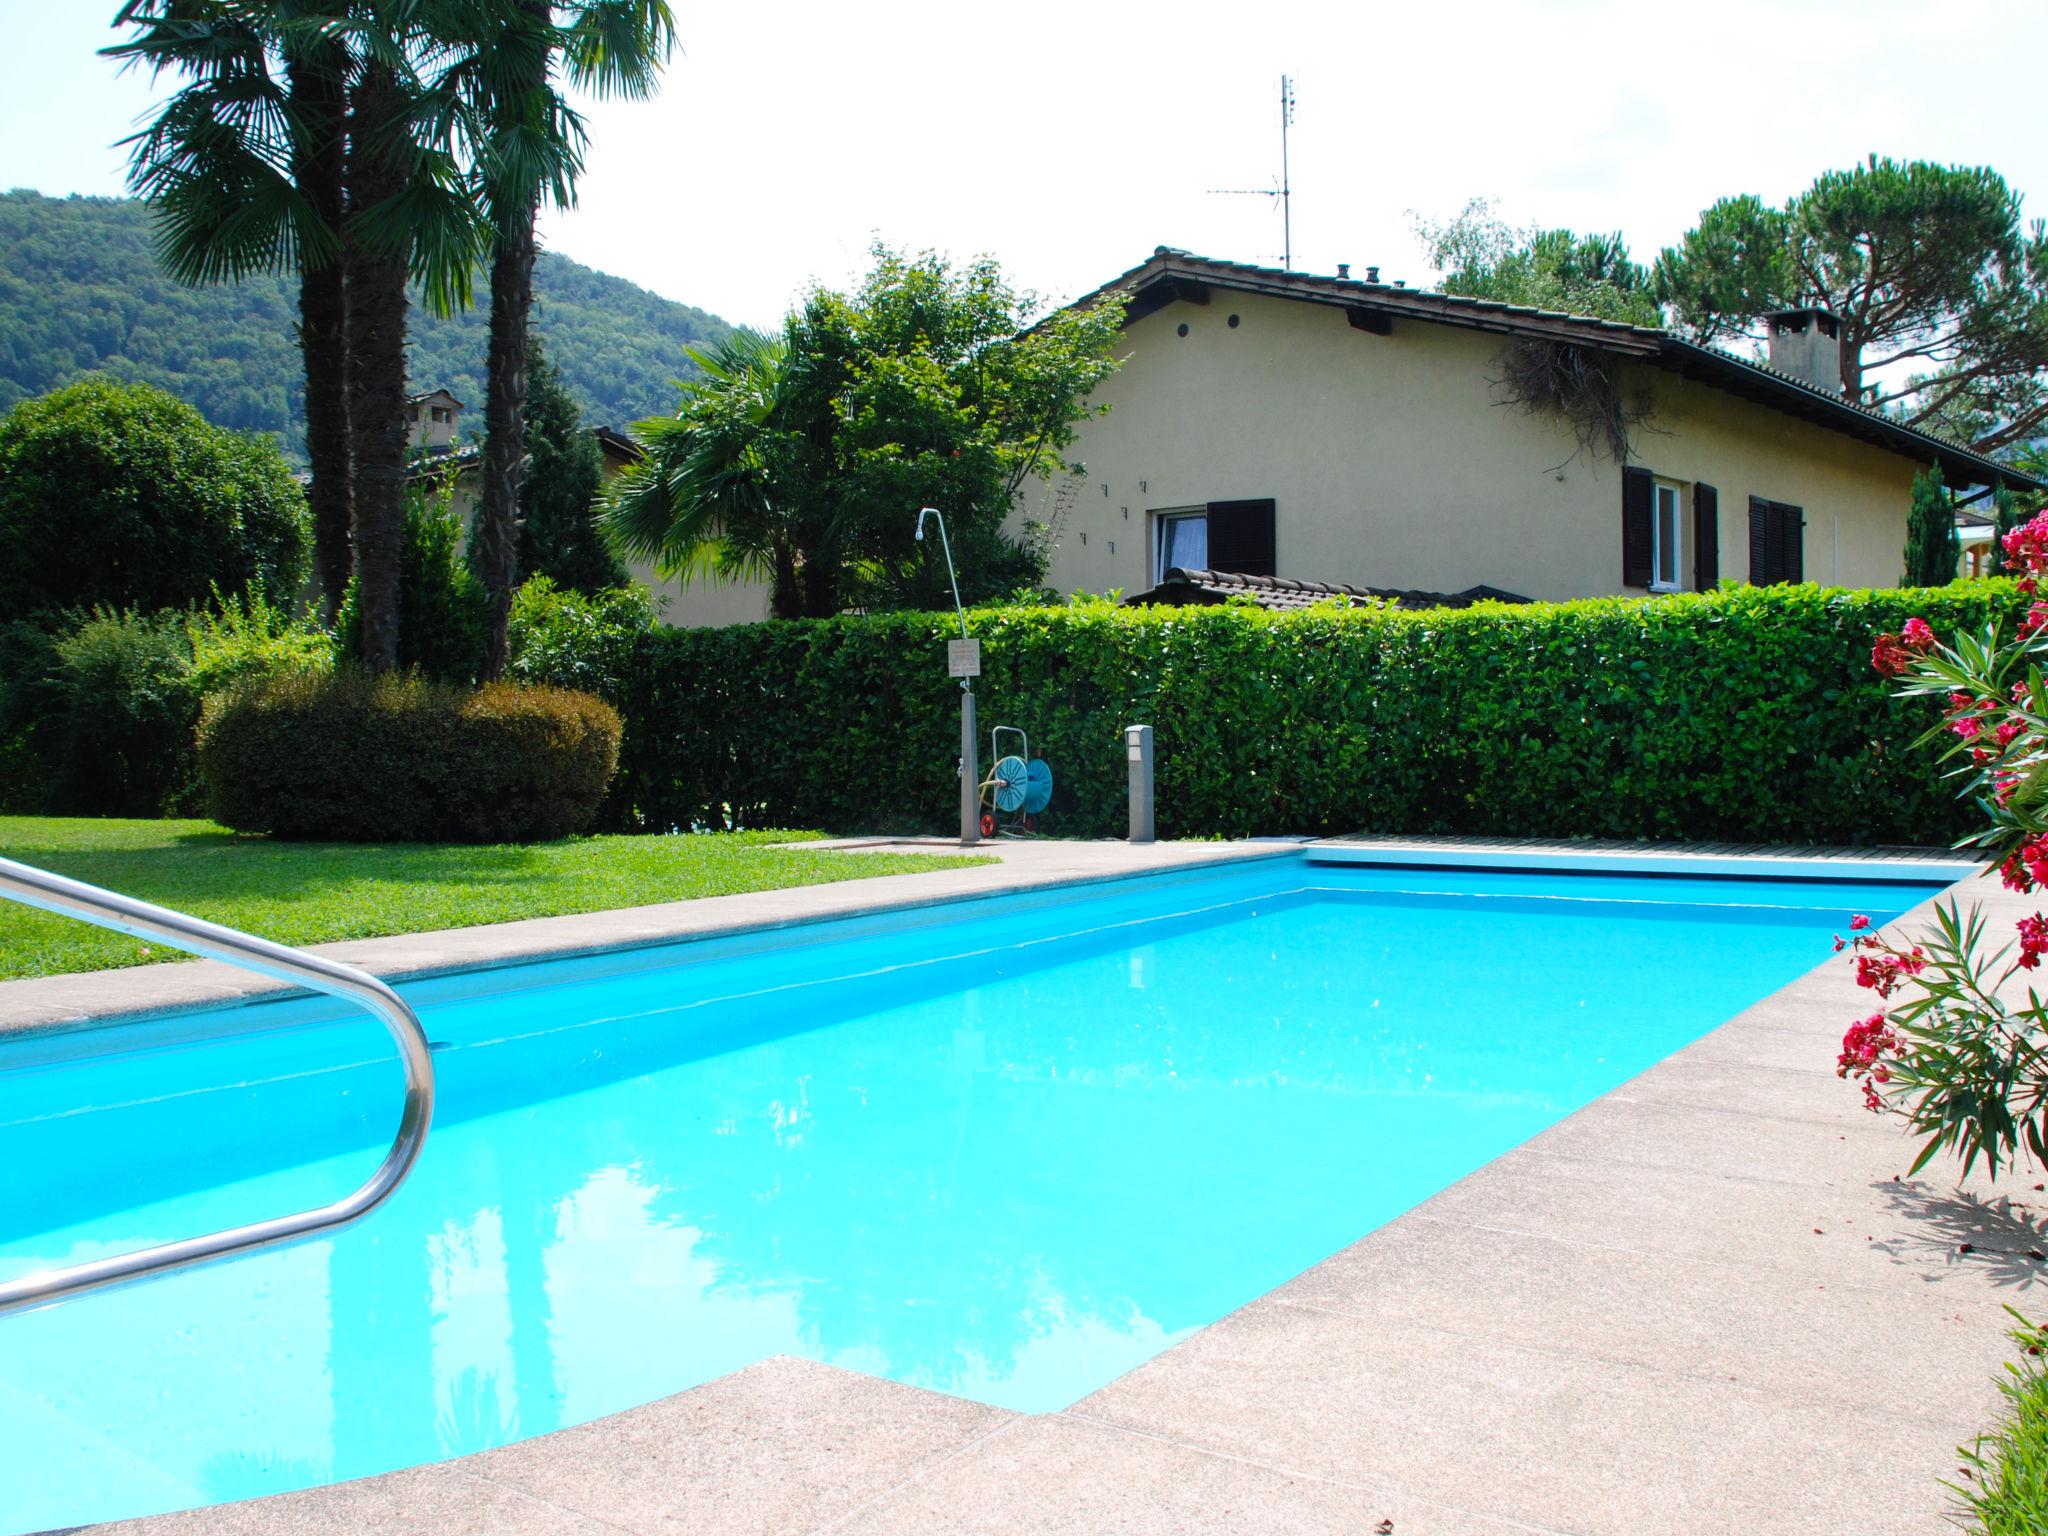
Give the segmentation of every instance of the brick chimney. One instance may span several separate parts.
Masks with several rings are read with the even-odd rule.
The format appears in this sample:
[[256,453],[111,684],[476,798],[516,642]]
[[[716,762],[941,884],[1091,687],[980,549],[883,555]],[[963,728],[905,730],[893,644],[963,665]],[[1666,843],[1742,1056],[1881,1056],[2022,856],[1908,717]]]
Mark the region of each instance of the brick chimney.
[[1835,396],[1842,395],[1840,322],[1829,310],[1809,307],[1772,312],[1764,316],[1768,334],[1768,360],[1771,367]]

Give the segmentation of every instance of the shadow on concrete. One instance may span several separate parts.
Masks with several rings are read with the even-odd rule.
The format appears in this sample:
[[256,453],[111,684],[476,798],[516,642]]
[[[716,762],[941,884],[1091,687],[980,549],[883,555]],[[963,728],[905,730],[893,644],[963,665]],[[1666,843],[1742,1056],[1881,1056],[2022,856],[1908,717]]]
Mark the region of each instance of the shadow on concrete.
[[[1878,1238],[1873,1246],[1896,1259],[1923,1265],[1936,1254],[1946,1259],[1946,1268],[1970,1267],[2004,1289],[2048,1291],[2048,1217],[2042,1209],[2006,1194],[1986,1196],[1930,1182],[1900,1179],[1872,1186],[1898,1220],[1893,1234]],[[1927,1283],[1938,1283],[1945,1270],[1928,1270]]]

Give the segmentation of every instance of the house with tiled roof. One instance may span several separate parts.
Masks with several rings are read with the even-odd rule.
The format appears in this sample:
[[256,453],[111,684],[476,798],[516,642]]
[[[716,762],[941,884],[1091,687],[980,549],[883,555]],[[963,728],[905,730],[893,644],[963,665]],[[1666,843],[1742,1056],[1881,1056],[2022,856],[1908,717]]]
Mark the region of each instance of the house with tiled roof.
[[1723,580],[1881,586],[1899,581],[1912,477],[1932,463],[1963,496],[1997,485],[2043,490],[2030,476],[1842,397],[1834,317],[1807,309],[1771,317],[1768,362],[1751,360],[1659,330],[1418,290],[1396,283],[1276,270],[1164,249],[1077,302],[1125,299],[1124,363],[1095,396],[1109,411],[1085,424],[1071,454],[1086,476],[1028,490],[1015,516],[1051,542],[1050,585],[1060,592],[1118,590],[1154,601],[1218,601],[1235,594],[1274,606],[1295,606],[1314,590],[1459,596],[1478,591],[1538,599],[1709,589]]

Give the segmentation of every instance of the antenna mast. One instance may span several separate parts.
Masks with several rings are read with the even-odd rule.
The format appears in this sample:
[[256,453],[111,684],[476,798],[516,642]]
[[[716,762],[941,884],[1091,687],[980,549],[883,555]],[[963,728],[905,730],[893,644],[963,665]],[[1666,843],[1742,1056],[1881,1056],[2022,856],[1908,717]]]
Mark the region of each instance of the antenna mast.
[[1292,271],[1291,246],[1291,188],[1289,175],[1288,132],[1292,122],[1295,103],[1291,78],[1283,74],[1280,81],[1280,103],[1282,158],[1282,172],[1280,197],[1283,216],[1283,266],[1286,271]]
[[1283,214],[1283,266],[1286,271],[1292,271],[1291,218],[1291,185],[1290,181],[1288,131],[1292,123],[1295,104],[1292,77],[1282,75],[1280,82],[1282,172],[1278,185],[1262,189],[1210,189],[1211,195],[1245,195],[1269,197],[1277,201]]

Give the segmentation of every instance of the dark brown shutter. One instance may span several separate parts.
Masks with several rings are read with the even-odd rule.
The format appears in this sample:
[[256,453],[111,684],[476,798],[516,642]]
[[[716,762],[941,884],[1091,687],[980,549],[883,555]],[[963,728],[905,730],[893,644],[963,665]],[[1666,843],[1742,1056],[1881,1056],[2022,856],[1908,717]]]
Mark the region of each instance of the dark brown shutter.
[[1698,592],[1714,590],[1719,580],[1718,551],[1718,494],[1713,486],[1696,482],[1694,489],[1694,518],[1693,543],[1695,556],[1694,587]]
[[1775,537],[1770,503],[1753,495],[1749,500],[1749,580],[1752,585],[1767,585],[1782,579],[1777,568],[1781,545]]
[[1646,468],[1625,468],[1623,474],[1623,586],[1649,588],[1652,576],[1653,477]]
[[1803,510],[1798,507],[1775,503],[1773,510],[1778,524],[1779,566],[1779,580],[1798,584],[1803,581]]
[[1240,574],[1276,576],[1275,500],[1264,499],[1207,503],[1207,541],[1209,566],[1214,571]]

